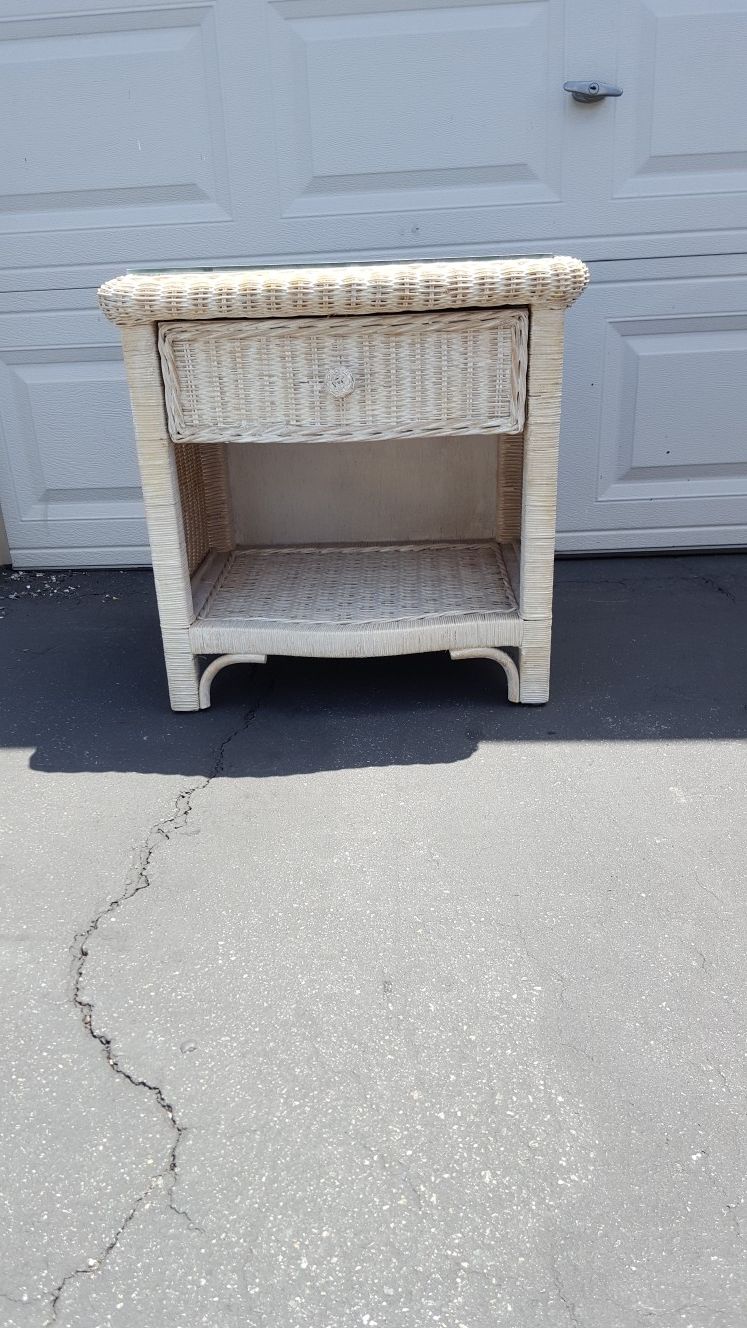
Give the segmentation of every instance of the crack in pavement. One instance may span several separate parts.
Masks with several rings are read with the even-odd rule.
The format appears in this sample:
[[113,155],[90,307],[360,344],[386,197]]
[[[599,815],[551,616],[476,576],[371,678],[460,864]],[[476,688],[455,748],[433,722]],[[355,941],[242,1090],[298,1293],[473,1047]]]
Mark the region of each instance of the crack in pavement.
[[15,1296],[4,1291],[0,1291],[0,1299],[14,1305],[17,1305],[26,1308],[31,1305],[39,1304],[42,1298],[38,1297],[31,1298],[27,1295]]
[[186,1221],[191,1230],[205,1233],[186,1211],[174,1202],[174,1191],[177,1181],[179,1147],[188,1129],[178,1118],[174,1106],[166,1097],[161,1087],[125,1068],[113,1050],[113,1037],[95,1027],[94,1004],[84,994],[84,978],[90,943],[107,918],[142,891],[150,888],[152,863],[157,850],[183,830],[191,815],[195,795],[224,773],[227,750],[232,742],[247,730],[269,693],[269,684],[261,692],[243,716],[241,722],[220,742],[210,772],[179,792],[170,815],[154,824],[148,832],[127,875],[121,892],[96,913],[86,926],[75,935],[72,944],[72,1001],[81,1018],[85,1031],[102,1048],[110,1069],[134,1087],[144,1089],[151,1094],[158,1107],[167,1117],[174,1132],[174,1138],[164,1166],[149,1181],[109,1241],[95,1258],[89,1259],[83,1267],[76,1267],[62,1277],[51,1293],[49,1325],[57,1322],[59,1302],[69,1284],[81,1277],[93,1275],[105,1264],[140,1209],[159,1188],[166,1194],[167,1207]]
[[580,1328],[580,1323],[575,1302],[571,1300],[565,1290],[563,1282],[557,1262],[554,1260],[552,1264],[552,1269],[553,1281],[557,1295],[566,1312],[571,1323],[578,1328]]
[[[595,576],[587,571],[583,581],[572,579],[564,580],[557,576],[557,589],[562,593],[572,590],[583,589],[586,599],[588,588],[611,588],[622,589],[636,595],[640,594],[641,584],[640,578],[634,575],[613,577]],[[656,578],[656,585],[663,588],[672,585],[690,586],[697,583],[735,603],[738,596],[713,576],[705,573],[684,570],[678,574],[662,575]],[[727,580],[730,574],[726,572]]]
[[736,603],[736,594],[722,585],[712,577],[705,575],[701,575],[695,579],[698,579],[708,588],[727,598],[732,603]]
[[82,1276],[91,1276],[104,1265],[117,1245],[123,1233],[131,1222],[140,1208],[149,1197],[159,1178],[152,1178],[144,1194],[140,1195],[111,1239],[98,1256],[87,1261],[84,1267],[75,1268],[65,1275],[54,1289],[50,1304],[50,1316],[46,1321],[47,1325],[57,1322],[57,1310],[59,1302],[68,1285]]
[[530,947],[527,938],[525,929],[518,919],[514,919],[514,926],[529,964],[536,972],[541,979],[546,971],[559,986],[558,999],[559,1005],[567,1006],[566,993],[567,978],[565,973],[547,960],[539,958]]
[[725,900],[702,881],[698,872],[694,871],[694,877],[695,881],[699,888],[705,893],[709,895],[719,904],[723,907],[728,908],[729,906]]

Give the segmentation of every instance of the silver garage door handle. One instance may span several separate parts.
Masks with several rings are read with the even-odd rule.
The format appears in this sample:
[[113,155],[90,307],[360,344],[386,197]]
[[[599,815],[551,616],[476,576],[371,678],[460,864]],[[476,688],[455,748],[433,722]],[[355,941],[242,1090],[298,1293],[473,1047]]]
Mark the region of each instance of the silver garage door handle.
[[623,92],[622,88],[592,80],[593,81],[571,81],[564,83],[563,87],[566,92],[570,93],[575,101],[583,103],[589,103],[598,102],[608,97],[620,97]]

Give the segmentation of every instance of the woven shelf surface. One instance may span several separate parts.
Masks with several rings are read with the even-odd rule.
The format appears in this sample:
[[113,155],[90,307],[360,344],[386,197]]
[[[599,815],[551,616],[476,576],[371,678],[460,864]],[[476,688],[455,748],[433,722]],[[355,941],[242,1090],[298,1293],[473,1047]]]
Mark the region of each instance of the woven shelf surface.
[[197,620],[254,620],[281,625],[319,625],[327,629],[339,625],[364,625],[380,623],[406,623],[475,614],[513,616],[519,611],[500,547],[490,541],[458,544],[436,543],[411,545],[254,549],[240,550],[229,556]]
[[582,293],[590,276],[582,261],[566,256],[536,257],[407,262],[315,267],[130,274],[106,282],[98,291],[101,308],[110,321],[123,325],[181,319],[259,318],[390,313],[544,303],[566,307]]

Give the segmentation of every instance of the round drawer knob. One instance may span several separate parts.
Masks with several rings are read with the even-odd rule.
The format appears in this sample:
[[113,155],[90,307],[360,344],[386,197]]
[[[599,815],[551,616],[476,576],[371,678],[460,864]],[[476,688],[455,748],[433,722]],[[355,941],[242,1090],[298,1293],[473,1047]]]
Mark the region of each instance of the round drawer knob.
[[325,376],[325,385],[330,394],[338,399],[346,397],[355,389],[355,377],[352,371],[346,366],[342,365],[328,370]]

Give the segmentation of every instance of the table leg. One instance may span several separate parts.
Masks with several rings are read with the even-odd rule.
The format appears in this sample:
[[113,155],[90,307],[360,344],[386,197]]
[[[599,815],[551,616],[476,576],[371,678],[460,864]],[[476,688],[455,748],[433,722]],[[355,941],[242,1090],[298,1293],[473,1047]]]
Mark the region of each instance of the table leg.
[[563,350],[563,310],[541,306],[533,309],[531,314],[528,406],[524,440],[519,588],[519,603],[523,626],[523,641],[520,651],[520,701],[540,705],[548,700],[554,563],[558,452]]
[[524,704],[545,704],[549,698],[551,635],[551,620],[524,623],[524,640],[519,649],[519,701]]
[[199,666],[189,643],[189,629],[193,615],[192,597],[173,444],[169,438],[165,416],[155,326],[149,324],[123,328],[123,339],[155,581],[171,706],[176,711],[199,710]]

